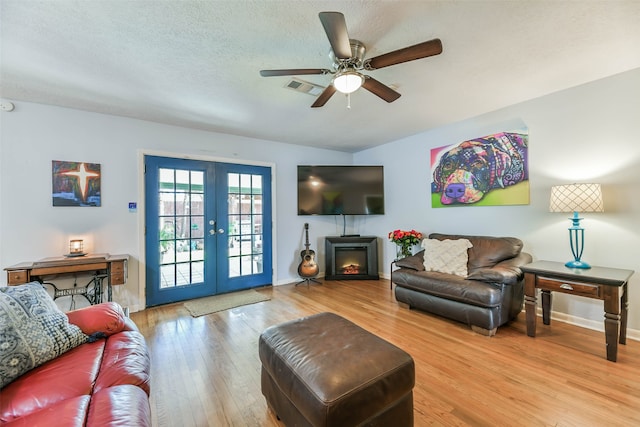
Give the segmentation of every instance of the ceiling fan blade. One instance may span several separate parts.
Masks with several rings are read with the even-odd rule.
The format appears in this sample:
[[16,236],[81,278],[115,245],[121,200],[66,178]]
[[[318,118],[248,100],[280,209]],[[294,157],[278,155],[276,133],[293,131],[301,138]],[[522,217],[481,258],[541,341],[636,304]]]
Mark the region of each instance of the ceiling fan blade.
[[393,102],[402,95],[389,87],[381,83],[373,78],[369,76],[365,76],[365,80],[362,86],[365,89],[389,103]]
[[263,77],[281,76],[300,75],[328,74],[332,72],[327,69],[280,69],[278,70],[261,70],[259,74]]
[[336,91],[335,87],[331,84],[330,83],[325,89],[318,97],[315,102],[310,107],[315,108],[324,106],[325,104],[331,97]]
[[440,54],[442,51],[442,44],[440,39],[435,39],[424,42],[408,47],[394,51],[369,59],[365,63],[365,68],[371,70],[379,69],[385,67]]
[[350,41],[346,26],[344,15],[339,12],[320,12],[319,17],[329,40],[332,49],[336,58],[341,59],[348,59],[352,57]]

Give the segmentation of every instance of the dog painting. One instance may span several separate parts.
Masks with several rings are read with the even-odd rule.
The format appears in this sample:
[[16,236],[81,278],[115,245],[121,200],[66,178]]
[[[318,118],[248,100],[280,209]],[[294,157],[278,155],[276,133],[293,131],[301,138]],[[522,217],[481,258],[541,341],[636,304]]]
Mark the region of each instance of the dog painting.
[[527,159],[528,137],[526,133],[503,132],[465,141],[453,146],[440,147],[431,150],[431,160],[433,179],[431,186],[432,194],[432,206],[437,207],[463,205],[509,205],[529,203],[528,163]]

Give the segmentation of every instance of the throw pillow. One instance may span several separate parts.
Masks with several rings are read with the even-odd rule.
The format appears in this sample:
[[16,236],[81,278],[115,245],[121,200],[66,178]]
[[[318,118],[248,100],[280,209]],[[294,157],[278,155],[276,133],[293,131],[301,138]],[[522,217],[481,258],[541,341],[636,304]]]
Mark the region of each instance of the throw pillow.
[[27,284],[0,288],[0,357],[0,388],[4,387],[23,374],[87,341],[87,336],[76,326],[69,323],[66,315],[60,311],[42,285],[36,282],[32,282]]
[[424,271],[424,262],[423,260],[424,250],[411,256],[407,257],[394,261],[394,264],[399,268],[407,268],[412,269],[418,271]]
[[428,239],[424,239],[421,246],[425,249],[424,258],[424,266],[426,271],[434,271],[466,277],[468,273],[467,269],[468,257],[468,249],[473,246],[469,240],[465,239],[446,240]]

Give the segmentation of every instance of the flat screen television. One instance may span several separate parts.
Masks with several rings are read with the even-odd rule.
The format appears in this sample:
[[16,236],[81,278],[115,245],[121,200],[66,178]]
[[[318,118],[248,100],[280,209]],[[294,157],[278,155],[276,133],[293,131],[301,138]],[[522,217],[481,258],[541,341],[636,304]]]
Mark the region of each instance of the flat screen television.
[[385,213],[384,204],[384,175],[383,166],[359,166],[355,165],[335,166],[320,165],[322,166],[299,165],[297,169],[298,177],[298,215],[381,215]]

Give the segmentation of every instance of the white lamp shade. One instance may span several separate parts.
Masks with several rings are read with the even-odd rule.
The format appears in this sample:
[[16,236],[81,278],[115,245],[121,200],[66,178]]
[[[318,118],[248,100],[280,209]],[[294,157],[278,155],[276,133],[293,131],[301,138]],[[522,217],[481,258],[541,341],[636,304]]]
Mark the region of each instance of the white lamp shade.
[[553,186],[551,190],[549,212],[604,212],[603,200],[601,188],[601,184],[585,183],[573,184]]
[[347,94],[351,93],[355,91],[362,86],[364,80],[363,76],[359,73],[354,71],[348,71],[339,74],[334,78],[333,83],[334,86],[339,92]]

